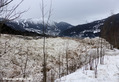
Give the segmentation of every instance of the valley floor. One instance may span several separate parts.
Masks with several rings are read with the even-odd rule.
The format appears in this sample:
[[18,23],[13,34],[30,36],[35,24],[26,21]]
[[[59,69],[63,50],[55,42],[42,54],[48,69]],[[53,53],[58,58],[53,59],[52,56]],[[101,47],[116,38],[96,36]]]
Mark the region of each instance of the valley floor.
[[[114,50],[110,50],[110,44],[105,40],[99,37],[90,39],[90,38],[81,39],[77,39],[65,38],[58,37],[56,38],[47,38],[46,41],[46,47],[47,67],[47,82],[54,82],[54,80],[60,82],[119,82],[119,50],[115,49]],[[0,40],[0,80],[7,77],[8,78],[20,78],[25,76],[25,78],[29,78],[34,79],[30,82],[42,82],[43,76],[43,38],[34,39],[33,37],[28,37],[12,35],[1,35]],[[96,59],[98,55],[99,57],[100,52],[105,55],[104,65],[102,65],[98,64],[98,73],[97,78],[93,78],[95,77],[94,70],[90,71],[91,70],[84,70],[84,69],[88,63],[94,59]],[[69,75],[67,75],[67,74],[67,69],[69,73]],[[62,78],[59,81],[58,78]],[[28,82],[30,81],[26,81],[24,82]],[[101,51],[102,48],[102,52]]]

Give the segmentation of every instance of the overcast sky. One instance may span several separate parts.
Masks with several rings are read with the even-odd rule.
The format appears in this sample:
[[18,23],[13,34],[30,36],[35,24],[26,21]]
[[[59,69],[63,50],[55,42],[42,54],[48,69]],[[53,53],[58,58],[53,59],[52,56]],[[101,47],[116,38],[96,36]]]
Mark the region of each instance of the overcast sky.
[[[85,23],[90,22],[96,20],[102,19],[107,17],[111,15],[111,13],[119,13],[119,0],[52,0],[52,10],[53,8],[52,13],[51,20],[58,22],[62,21],[67,22],[73,25],[76,25]],[[23,14],[21,18],[23,19],[27,19],[31,18],[40,19],[41,17],[41,13],[40,6],[41,0],[24,0],[24,1],[18,9],[18,11],[20,11],[30,9],[25,13]],[[46,7],[44,8],[49,8],[50,0],[45,0],[45,3]],[[13,4],[15,4],[19,2],[21,0],[14,0]]]

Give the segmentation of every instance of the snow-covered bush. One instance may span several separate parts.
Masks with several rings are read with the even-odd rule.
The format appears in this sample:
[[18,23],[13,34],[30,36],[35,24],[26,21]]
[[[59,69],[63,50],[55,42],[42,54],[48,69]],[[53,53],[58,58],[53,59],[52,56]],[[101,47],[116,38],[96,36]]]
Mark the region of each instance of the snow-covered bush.
[[[24,38],[23,36],[7,35],[1,35],[0,42],[0,78],[6,77],[10,78],[11,77],[25,77],[23,76],[33,78],[33,82],[41,81],[43,76],[43,39],[41,38],[36,40],[31,37],[26,37],[31,39],[28,39],[30,40]],[[46,46],[47,64],[47,69],[48,79],[52,80],[51,79],[51,78],[55,79],[59,78],[59,75],[61,76],[60,77],[66,75],[67,73],[67,63],[68,65],[68,72],[71,73],[75,71],[85,65],[89,63],[90,59],[90,57],[96,58],[97,50],[98,47],[100,47],[100,38],[88,39],[90,38],[82,39],[82,40],[67,38],[63,38],[57,37],[59,38],[50,38],[46,39]],[[109,47],[104,45],[109,45],[106,41],[102,40],[102,45],[104,49],[108,49],[106,48]],[[60,66],[60,74],[59,72],[59,64]],[[51,77],[51,75],[53,75],[56,77]],[[67,60],[66,57],[66,53],[67,55]],[[60,62],[59,59],[59,55],[60,57]],[[68,64],[67,62],[68,59]]]

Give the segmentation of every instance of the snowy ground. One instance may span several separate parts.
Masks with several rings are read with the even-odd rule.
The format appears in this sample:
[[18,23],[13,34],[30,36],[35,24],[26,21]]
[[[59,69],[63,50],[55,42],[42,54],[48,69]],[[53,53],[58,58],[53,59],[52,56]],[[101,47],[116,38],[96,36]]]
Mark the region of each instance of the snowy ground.
[[[117,67],[119,66],[118,61],[119,56],[118,55],[119,51],[117,50],[110,50],[110,44],[103,39],[102,42],[102,46],[104,51],[107,55],[105,57],[105,65],[99,65],[98,68],[98,77],[96,80],[94,77],[94,71],[85,70],[87,71],[82,71],[81,67],[83,68],[89,61],[89,56],[91,56],[95,58],[97,48],[101,47],[100,46],[100,38],[95,38],[91,39],[87,38],[80,40],[79,39],[63,38],[58,37],[56,38],[47,38],[46,41],[46,45],[47,65],[47,71],[48,79],[47,77],[48,82],[51,82],[52,75],[53,77],[54,80],[59,78],[59,75],[63,78],[60,79],[62,80],[66,80],[63,82],[85,82],[84,80],[89,80],[87,81],[86,82],[97,82],[95,81],[103,82],[107,81],[109,78],[109,81],[112,82],[110,79],[111,79],[115,80],[113,82],[117,82],[118,80],[118,75],[119,71]],[[43,75],[43,40],[42,38],[36,39],[35,39],[31,37],[16,36],[12,35],[13,36],[7,35],[1,35],[0,40],[0,79],[5,77],[10,78],[19,78],[23,77],[24,72],[27,78],[31,78],[34,80],[30,82],[41,82]],[[68,54],[69,72],[73,74],[66,76],[67,69],[66,71],[66,53]],[[60,72],[59,71],[59,64],[61,65]],[[28,58],[27,65],[26,63],[26,59]],[[73,68],[72,70],[72,66],[74,68],[75,66],[75,70]],[[113,77],[112,78],[110,74],[112,74]],[[26,64],[26,69],[24,69],[25,67]],[[51,75],[51,72],[52,73],[54,74]],[[76,72],[73,71],[77,70]],[[63,76],[65,76],[66,77],[62,77]],[[60,61],[59,59],[60,56]]]
[[75,72],[66,76],[63,77],[59,80],[61,81],[57,80],[56,82],[119,82],[119,50],[115,49],[113,50],[108,50],[106,53],[104,64],[104,65],[99,64],[98,67],[98,73],[97,78],[95,78],[94,69],[93,71],[91,70],[83,70],[84,67],[83,67]]

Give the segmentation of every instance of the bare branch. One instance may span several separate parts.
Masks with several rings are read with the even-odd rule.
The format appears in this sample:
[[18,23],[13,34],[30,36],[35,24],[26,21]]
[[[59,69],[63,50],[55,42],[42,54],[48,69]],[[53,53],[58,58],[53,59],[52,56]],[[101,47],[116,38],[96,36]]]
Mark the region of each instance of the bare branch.
[[0,8],[4,7],[12,2],[14,0],[7,1],[9,0],[4,1],[6,0],[0,0]]

